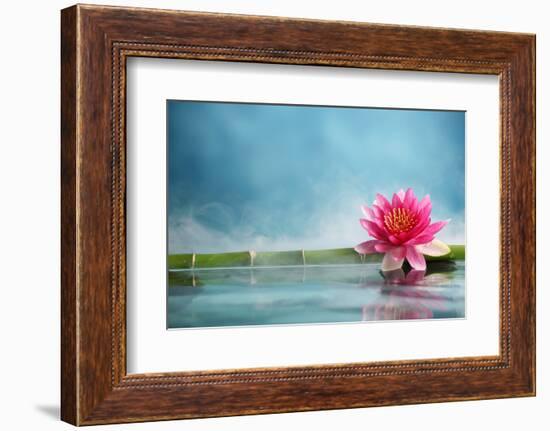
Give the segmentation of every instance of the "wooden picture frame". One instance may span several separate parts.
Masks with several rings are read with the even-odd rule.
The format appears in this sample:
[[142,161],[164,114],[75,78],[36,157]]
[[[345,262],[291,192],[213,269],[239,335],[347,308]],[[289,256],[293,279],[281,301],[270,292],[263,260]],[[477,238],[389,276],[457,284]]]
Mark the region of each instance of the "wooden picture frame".
[[[61,40],[62,202],[62,232],[61,419],[75,425],[82,425],[360,407],[527,396],[535,395],[535,35],[525,34],[415,27],[111,7],[78,5],[62,10]],[[126,369],[125,152],[125,64],[130,56],[312,65],[401,70],[455,72],[499,75],[500,83],[501,216],[500,221],[500,354],[495,356],[275,368],[145,374],[127,374]]]

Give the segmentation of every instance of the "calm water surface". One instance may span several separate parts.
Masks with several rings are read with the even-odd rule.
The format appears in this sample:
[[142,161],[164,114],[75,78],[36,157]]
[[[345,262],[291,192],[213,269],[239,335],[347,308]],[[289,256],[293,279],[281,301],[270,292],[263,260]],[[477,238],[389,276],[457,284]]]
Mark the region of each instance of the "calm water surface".
[[379,271],[379,264],[258,268],[237,268],[170,271],[168,293],[168,328],[188,328],[263,325],[327,323],[418,319],[463,318],[465,314],[465,294],[464,261],[431,263],[427,271],[395,271],[383,274]]

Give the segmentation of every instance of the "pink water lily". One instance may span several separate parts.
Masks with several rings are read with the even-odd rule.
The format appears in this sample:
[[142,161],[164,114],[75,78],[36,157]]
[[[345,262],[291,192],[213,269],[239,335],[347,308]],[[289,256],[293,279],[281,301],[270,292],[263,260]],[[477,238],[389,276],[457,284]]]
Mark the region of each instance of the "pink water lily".
[[372,207],[364,206],[362,208],[365,218],[360,219],[360,223],[373,239],[357,245],[355,249],[359,254],[385,253],[382,263],[382,271],[390,271],[401,268],[405,258],[414,270],[423,270],[427,267],[424,255],[433,256],[441,256],[450,253],[450,248],[444,243],[434,237],[449,221],[431,222],[431,213],[432,207],[429,195],[426,196],[419,202],[411,188],[405,192],[401,190],[393,195],[391,203],[382,194],[377,194]]

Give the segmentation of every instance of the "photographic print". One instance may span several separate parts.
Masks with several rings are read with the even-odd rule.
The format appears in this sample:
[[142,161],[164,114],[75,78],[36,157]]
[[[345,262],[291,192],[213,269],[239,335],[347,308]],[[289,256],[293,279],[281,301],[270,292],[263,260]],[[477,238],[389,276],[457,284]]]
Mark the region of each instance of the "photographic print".
[[465,318],[465,111],[456,111],[169,100],[167,106],[168,223],[167,266],[167,327],[171,329],[273,325],[351,323],[421,319]]

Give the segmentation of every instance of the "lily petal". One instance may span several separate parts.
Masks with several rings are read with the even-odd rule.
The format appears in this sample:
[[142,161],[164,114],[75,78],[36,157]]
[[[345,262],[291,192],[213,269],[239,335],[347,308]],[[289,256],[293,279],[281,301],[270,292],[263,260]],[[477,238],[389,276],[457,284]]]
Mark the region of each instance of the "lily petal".
[[368,233],[372,236],[377,239],[384,240],[386,236],[384,232],[376,223],[369,221],[365,219],[360,219],[360,222],[364,229],[366,229]]
[[387,238],[388,238],[389,242],[396,245],[401,245],[402,243],[402,242],[397,236],[389,234]]
[[428,205],[421,208],[419,205],[419,209],[417,213],[417,217],[418,217],[420,221],[430,220],[431,218],[431,205],[428,204]]
[[390,243],[380,241],[374,245],[375,250],[380,253],[390,253],[395,260],[401,259],[405,258],[406,251],[406,247],[402,246],[396,246]]
[[362,211],[367,220],[371,221],[375,219],[374,213],[372,209],[365,205],[363,206],[361,206]]
[[392,207],[395,208],[401,207],[403,203],[400,197],[397,193],[394,193],[392,199]]
[[429,243],[435,239],[434,235],[430,235],[422,234],[418,236],[407,242],[407,245],[415,246],[418,245],[425,244]]
[[381,241],[378,241],[378,242],[375,246],[376,251],[380,253],[384,253],[388,252],[394,248],[396,247],[393,244]]
[[375,203],[372,207],[372,209],[374,216],[378,219],[383,220],[384,215],[384,211],[377,205]]
[[[398,196],[402,203],[403,201],[403,204],[405,200],[405,196],[406,194],[403,189],[400,189],[397,193]],[[409,188],[408,190],[410,190]]]
[[415,198],[413,191],[411,188],[408,188],[402,199],[405,208],[407,208],[412,209],[412,205]]
[[395,260],[392,255],[388,252],[384,256],[382,263],[382,268],[381,266],[382,271],[392,271],[401,268],[403,263],[404,259],[401,259]]
[[448,245],[437,239],[435,239],[429,243],[425,244],[421,244],[416,246],[416,250],[425,255],[432,256],[443,256],[452,252]]
[[444,220],[446,221],[441,221],[430,224],[422,233],[422,235],[434,235],[440,231],[440,230],[448,224],[450,220]]
[[398,247],[394,247],[394,248],[390,250],[390,252],[394,259],[398,260],[399,259],[404,259],[406,254],[406,247],[404,246],[400,246]]
[[375,245],[379,243],[379,241],[377,240],[369,240],[364,242],[363,242],[354,247],[355,251],[360,254],[367,254],[376,253]]
[[376,196],[376,200],[375,203],[385,212],[390,212],[392,208],[389,202],[386,198],[386,197],[378,193]]
[[428,194],[420,201],[419,205],[419,209],[423,209],[425,207],[429,205],[431,209],[431,202],[430,195]]
[[[429,217],[425,218],[421,218],[417,225],[412,230],[407,233],[407,237],[413,239],[422,234],[424,230],[428,227],[431,221],[432,220]],[[429,241],[424,241],[427,242]]]
[[413,198],[409,208],[414,213],[418,213],[418,210],[419,204],[418,200],[414,195]]
[[414,246],[408,246],[406,252],[406,258],[413,269],[418,270],[426,270],[426,262],[424,256],[420,253],[417,250]]

